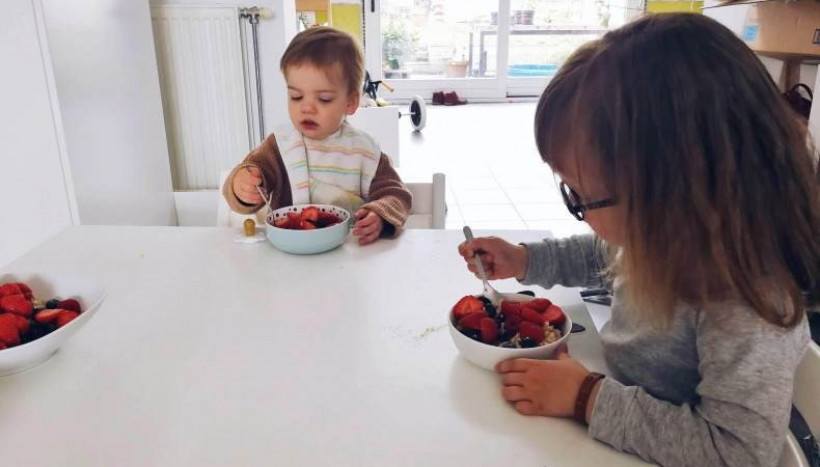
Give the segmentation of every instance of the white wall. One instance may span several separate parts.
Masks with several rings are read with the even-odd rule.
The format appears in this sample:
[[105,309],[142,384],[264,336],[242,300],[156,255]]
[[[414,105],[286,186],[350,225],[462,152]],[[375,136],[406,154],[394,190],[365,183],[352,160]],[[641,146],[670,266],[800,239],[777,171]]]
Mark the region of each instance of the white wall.
[[148,0],[94,0],[68,2],[64,0],[32,0],[42,2],[67,150],[81,224],[176,225],[176,219]]
[[0,54],[4,69],[0,77],[0,139],[0,209],[3,219],[0,223],[0,268],[29,249],[72,224],[72,198],[66,184],[61,161],[58,117],[52,110],[52,96],[49,92],[49,61],[41,53],[41,45],[36,12],[31,0],[4,0],[0,9]]

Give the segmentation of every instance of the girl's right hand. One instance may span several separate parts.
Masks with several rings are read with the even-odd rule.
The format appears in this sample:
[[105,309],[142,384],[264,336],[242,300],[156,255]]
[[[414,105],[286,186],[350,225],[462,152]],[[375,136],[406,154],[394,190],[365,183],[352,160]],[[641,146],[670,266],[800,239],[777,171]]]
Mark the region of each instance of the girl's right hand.
[[262,184],[261,172],[259,168],[254,166],[248,166],[237,171],[233,179],[232,187],[235,194],[243,203],[250,205],[258,205],[264,201],[256,187]]
[[494,237],[483,237],[459,244],[458,251],[468,264],[468,269],[475,274],[478,274],[472,259],[477,253],[481,259],[488,279],[494,280],[514,277],[522,281],[526,273],[528,260],[526,247],[519,245],[514,245],[500,238]]

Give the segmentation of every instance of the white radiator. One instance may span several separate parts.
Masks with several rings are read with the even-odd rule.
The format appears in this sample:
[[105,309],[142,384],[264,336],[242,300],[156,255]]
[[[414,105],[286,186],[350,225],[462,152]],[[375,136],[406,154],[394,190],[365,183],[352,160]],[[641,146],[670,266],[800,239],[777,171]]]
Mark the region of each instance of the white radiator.
[[256,139],[249,123],[248,111],[250,95],[246,93],[245,57],[238,9],[230,7],[154,6],[151,11],[173,183],[175,191],[211,189],[217,188],[221,172],[235,165],[245,156]]

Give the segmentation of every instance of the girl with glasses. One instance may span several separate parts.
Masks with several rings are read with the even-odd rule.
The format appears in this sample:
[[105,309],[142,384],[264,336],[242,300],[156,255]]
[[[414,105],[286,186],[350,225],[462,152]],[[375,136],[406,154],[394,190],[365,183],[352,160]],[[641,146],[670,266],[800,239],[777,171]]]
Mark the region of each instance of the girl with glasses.
[[699,14],[671,14],[646,16],[578,49],[550,82],[538,104],[535,121],[536,144],[543,159],[561,179],[560,188],[570,213],[590,225],[596,234],[515,246],[499,238],[480,238],[458,247],[466,261],[478,254],[492,279],[515,277],[524,284],[579,286],[610,285],[614,291],[611,320],[599,332],[611,377],[592,374],[563,350],[553,361],[515,359],[498,364],[502,396],[524,415],[573,417],[588,425],[589,435],[616,448],[665,466],[775,465],[781,455],[788,426],[795,370],[810,340],[805,309],[818,302],[820,271],[820,200],[816,157],[807,142],[807,130],[792,112],[755,54],[727,28]]

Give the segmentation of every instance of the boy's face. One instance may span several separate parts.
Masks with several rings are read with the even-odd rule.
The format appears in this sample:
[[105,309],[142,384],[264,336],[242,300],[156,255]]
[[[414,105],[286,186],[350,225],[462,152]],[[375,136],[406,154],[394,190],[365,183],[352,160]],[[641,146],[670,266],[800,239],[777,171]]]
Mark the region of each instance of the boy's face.
[[359,103],[359,94],[349,94],[338,70],[334,70],[330,73],[309,63],[304,63],[287,67],[284,74],[288,87],[288,109],[290,118],[294,126],[304,135],[313,139],[323,139],[337,131],[346,116],[355,113]]

